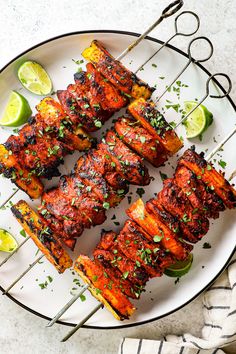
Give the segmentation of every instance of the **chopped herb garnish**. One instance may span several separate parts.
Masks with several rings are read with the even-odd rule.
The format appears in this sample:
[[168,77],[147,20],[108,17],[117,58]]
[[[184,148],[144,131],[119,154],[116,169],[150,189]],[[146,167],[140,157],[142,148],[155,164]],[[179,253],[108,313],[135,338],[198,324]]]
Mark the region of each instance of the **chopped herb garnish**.
[[153,237],[153,241],[156,242],[160,242],[162,240],[163,236],[164,235],[160,236],[161,235],[156,235]]
[[99,128],[103,127],[102,126],[102,125],[101,121],[97,120],[95,122],[95,126]]
[[146,141],[146,138],[144,136],[140,136],[140,140],[143,145]]
[[227,164],[225,161],[221,160],[219,161],[218,162],[218,163],[224,170]]
[[141,199],[142,197],[142,196],[145,192],[146,191],[142,188],[137,188],[136,192],[140,197]]
[[175,284],[176,286],[177,282],[178,284],[180,280],[179,276],[177,279],[176,277]]
[[108,202],[104,202],[103,204],[103,208],[108,210],[110,208],[110,204]]
[[206,242],[204,243],[202,248],[205,249],[210,249],[211,247],[210,243]]
[[166,180],[168,177],[165,173],[163,173],[160,171],[159,171],[161,179],[162,179],[162,181]]
[[123,273],[123,278],[126,279],[128,277],[129,273],[129,271],[127,271]]
[[83,303],[86,299],[86,296],[83,294],[81,296],[80,294],[80,299]]
[[26,233],[24,229],[23,228],[20,232],[20,234],[24,237],[26,237]]

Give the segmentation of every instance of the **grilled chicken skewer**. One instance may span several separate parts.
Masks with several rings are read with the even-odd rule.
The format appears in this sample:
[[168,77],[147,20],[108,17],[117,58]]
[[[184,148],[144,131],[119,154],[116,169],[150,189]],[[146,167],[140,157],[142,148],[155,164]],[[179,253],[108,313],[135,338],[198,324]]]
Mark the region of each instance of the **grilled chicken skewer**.
[[[169,154],[173,154],[178,144],[178,138],[159,113],[154,108],[154,104],[149,103],[141,99],[130,105],[130,110],[137,120],[135,121],[131,118],[127,117],[119,119],[115,125],[116,132],[125,143],[138,153],[149,161],[155,166],[161,165],[161,161],[165,161],[167,153],[160,153],[164,148],[164,143],[169,148]],[[116,197],[115,191],[111,192],[110,188],[119,190],[120,194],[125,194],[126,188],[125,179],[117,172],[112,171],[111,166],[116,164],[105,160],[103,155],[103,163],[101,160],[101,155],[93,151],[92,155],[95,159],[81,158],[77,164],[76,170],[86,183],[88,189],[94,188],[101,202],[104,202],[104,195],[109,196],[110,199],[107,200],[109,207],[115,205],[123,198],[120,195]],[[223,203],[219,204],[216,195],[205,190],[204,206],[204,210],[208,210],[208,218],[212,215],[210,211],[211,207],[208,203],[213,203],[213,212],[218,216],[217,212],[225,208]],[[183,188],[186,193],[190,195],[190,191],[188,187],[183,185],[185,179],[191,176],[191,185],[194,184],[192,171],[187,170],[182,167],[176,174],[176,181],[179,187]],[[209,83],[215,76],[222,76],[226,77],[229,83],[228,91],[223,95],[220,96],[210,95],[211,97],[220,98],[224,97],[229,94],[232,86],[231,82],[227,75],[223,74],[216,74],[209,77],[206,87],[206,94],[201,103],[210,93]],[[191,192],[191,199],[192,205],[196,208],[199,203],[197,193]],[[164,216],[174,224],[173,216],[165,210]],[[67,239],[65,243],[72,249],[76,241]],[[150,202],[150,207],[155,208],[159,215],[163,215],[163,209],[161,212],[156,205],[154,207]],[[156,145],[158,141],[158,146],[153,144],[153,138],[149,137],[151,135],[160,140],[155,139]],[[198,192],[200,189],[203,194],[204,186],[199,185]],[[169,139],[166,139],[166,134],[173,144],[167,144]],[[150,145],[146,148],[146,138]],[[112,185],[107,188],[107,183]],[[101,177],[105,177],[105,182]],[[160,149],[162,142],[163,148]],[[180,140],[178,145],[181,146]],[[145,132],[144,128],[147,128]]]
[[[121,118],[115,125],[116,131],[120,137],[134,150],[143,156],[155,166],[159,165],[161,159],[160,148],[162,140],[161,132],[166,130],[168,136],[178,143],[178,138],[168,128],[164,129],[166,124],[162,116],[154,111],[153,115],[154,106],[142,101],[132,105],[136,108],[134,110],[131,103],[131,110],[138,120],[134,123],[131,118]],[[91,163],[87,164],[88,159],[79,159],[82,161],[77,164],[77,170],[79,175],[86,181],[87,188],[95,187],[95,191],[102,202],[104,196],[114,196],[108,202],[109,207],[114,205],[119,202],[121,195],[116,199],[115,194],[108,189],[101,178],[106,174],[106,182],[117,189],[124,194],[126,189],[124,180],[119,173],[111,171],[108,173],[107,169],[108,163],[99,163],[98,155],[94,151],[95,155],[96,166],[91,167]],[[204,190],[204,185],[199,185],[196,193],[191,192],[190,200],[195,210],[199,204],[199,191],[205,195],[202,201],[204,204],[204,213],[209,217],[218,217],[218,212],[224,209],[223,203],[219,203],[219,198],[210,190]],[[182,166],[176,174],[176,179],[177,185],[181,188],[190,196],[190,191],[188,187],[184,186],[186,179],[191,177],[191,185],[196,184],[196,177],[194,182],[194,175],[191,171],[186,169]],[[150,133],[153,133],[158,126],[155,122],[159,121],[161,129],[157,129],[160,136],[158,143],[159,150],[157,155],[158,159],[153,158],[153,154],[150,153],[151,158],[148,157],[149,150],[139,145],[146,142],[147,136],[153,152],[155,147],[152,143],[153,141],[150,137]],[[167,219],[178,228],[179,224],[170,213],[165,210],[160,210],[160,203],[158,207],[156,202],[149,203],[148,207],[153,211],[163,218]],[[201,102],[209,95],[209,85],[211,80],[217,75],[227,77],[229,84],[229,89],[225,94],[220,96],[210,95],[211,97],[222,98],[229,94],[232,86],[230,79],[224,74],[215,74],[210,77],[207,82],[207,90],[206,95]],[[75,240],[68,238],[65,242],[70,248],[74,248]],[[147,128],[146,133],[142,130],[142,136],[139,131],[145,127]],[[235,133],[233,132],[225,139],[228,139]],[[188,229],[182,222],[182,228]],[[115,162],[112,161],[110,167]],[[4,264],[7,259],[0,264]],[[142,203],[139,207],[143,208]],[[186,220],[186,214],[183,219]],[[142,114],[144,110],[146,114]],[[135,135],[135,139],[131,139]],[[127,121],[129,126],[127,128]],[[142,121],[142,127],[140,123]],[[176,146],[176,143],[172,145]]]
[[[69,88],[70,94],[70,98],[65,103],[66,107],[69,101],[73,112],[75,108],[73,102],[80,107],[79,113],[76,118],[81,120],[86,123],[92,119],[91,125],[97,129],[101,127],[102,122],[98,119],[101,115],[101,110],[105,120],[116,110],[125,104],[126,100],[119,95],[115,87],[103,80],[100,74],[94,70],[93,66],[88,64],[88,74],[82,73],[74,78],[79,81],[81,85],[80,93],[77,92],[78,85]],[[60,153],[59,158],[54,159],[53,166],[50,163],[49,167],[41,166],[42,161],[36,161],[34,157],[38,152],[34,150],[24,149],[24,156],[22,157],[21,149],[18,142],[16,150],[17,155],[22,158],[23,162],[25,157],[30,167],[33,168],[33,173],[37,172],[42,176],[51,176],[58,173],[57,167],[65,153],[70,152],[70,147],[59,144],[51,146],[49,139],[47,148],[50,155],[43,159],[45,163],[48,157]],[[24,171],[24,180],[30,179],[30,184],[35,182],[39,185],[32,187],[39,190],[36,192],[31,190],[25,186],[25,182],[22,183],[22,179],[18,175],[22,176],[22,166],[18,166],[11,158],[13,164],[9,165],[0,153],[0,172],[3,173],[14,181],[19,188],[29,193],[29,196],[33,198],[39,198],[42,187],[40,180],[32,180],[32,171]],[[183,5],[183,0],[177,0],[170,4],[163,12],[160,18],[149,28],[120,55],[118,59],[122,58],[143,39],[147,36],[147,34],[166,18],[177,12]],[[89,105],[83,94],[83,90],[87,89],[86,82],[91,79],[89,95],[91,95]],[[42,138],[41,134],[42,130],[38,129],[36,135],[34,132],[34,142]],[[82,150],[80,142],[76,141],[76,137],[73,137],[79,150]],[[40,151],[45,145],[45,141],[41,139],[42,145],[35,150]],[[59,127],[59,136],[63,134],[64,125]],[[15,146],[13,137],[13,141],[9,141],[10,146]],[[110,112],[109,105],[113,101],[112,109]],[[106,100],[106,93],[109,97],[108,103]],[[1,206],[10,200],[13,194]],[[58,93],[59,99],[64,94]],[[96,102],[99,98],[102,102]],[[32,134],[30,134],[31,141],[32,143]],[[73,113],[70,108],[70,114]],[[150,88],[150,96],[152,91]],[[27,128],[22,129],[27,131]],[[14,194],[18,193],[15,190]],[[3,146],[1,150],[5,149]],[[25,156],[26,154],[30,156]]]
[[[181,240],[183,244],[182,247],[176,242],[177,238],[165,237],[165,229],[160,229],[160,234],[153,235],[152,228],[150,220],[158,220],[158,227],[163,226],[166,221],[165,227],[169,228],[170,233],[179,220],[168,216],[168,212],[165,212],[164,207],[158,203],[158,197],[156,201],[150,200],[145,207],[141,204],[143,209],[141,218],[147,222],[140,224],[140,208],[137,203],[130,207],[128,214],[134,221],[127,221],[123,230],[118,236],[113,233],[105,233],[102,238],[100,244],[93,253],[96,260],[95,264],[92,268],[99,272],[101,282],[98,282],[96,289],[105,285],[111,287],[110,281],[115,282],[116,292],[115,298],[109,290],[105,298],[98,289],[95,292],[95,296],[99,298],[114,314],[118,318],[122,319],[132,313],[134,309],[126,296],[133,297],[139,297],[144,285],[149,277],[158,276],[162,274],[164,268],[174,262],[174,259],[184,259],[182,254],[184,248],[187,255],[191,251],[192,247]],[[70,267],[72,262],[70,258],[61,247],[60,241],[55,237],[50,229],[28,205],[23,200],[16,205],[12,207],[13,212],[28,234],[30,235],[49,261],[61,272]],[[215,170],[212,165],[208,164],[204,159],[202,154],[198,154],[193,150],[188,149],[178,163],[177,171],[183,165],[188,164],[191,160],[193,170],[198,173],[198,169],[201,168],[202,177],[207,189],[209,185],[214,187],[215,192],[219,198],[223,195],[225,207],[232,208],[236,207],[236,192],[233,188],[225,179],[223,175]],[[89,285],[89,289],[94,295],[94,284],[97,280],[96,276],[91,282],[90,276],[93,274],[89,271],[92,260],[84,256],[80,256],[76,264],[75,268],[80,273],[87,269],[83,277]],[[38,260],[37,260],[14,282],[9,286],[7,290],[12,288],[23,275],[27,273]],[[133,280],[135,267],[142,268],[137,271],[139,275],[135,283]],[[236,128],[228,137],[219,145],[220,149],[230,138],[236,131]],[[119,305],[118,313],[116,308],[119,298],[125,298],[127,300]],[[110,268],[108,273],[102,275],[102,269],[107,270],[108,264]],[[178,235],[179,227],[173,232]],[[177,196],[173,194],[173,202]],[[110,279],[108,284],[104,278]],[[122,275],[119,281],[119,271]],[[65,313],[64,308],[59,313]],[[143,228],[146,224],[151,227]],[[111,254],[116,255],[112,260]],[[113,267],[118,267],[114,272]],[[152,214],[152,218],[146,216]],[[203,164],[207,168],[202,168]],[[205,199],[204,192],[202,198]],[[161,219],[163,224],[159,224]],[[42,239],[42,234],[46,237]],[[71,304],[76,300],[71,300]],[[214,153],[218,152],[215,148]],[[141,249],[137,248],[139,244]],[[230,198],[229,202],[226,197]],[[101,306],[96,307],[98,310]],[[164,253],[168,250],[168,254]],[[124,279],[127,280],[124,284]],[[130,242],[132,247],[129,246]]]
[[26,274],[44,257],[56,268],[59,273],[63,273],[66,269],[72,267],[72,261],[68,253],[64,250],[60,241],[53,233],[51,229],[47,225],[44,220],[40,218],[38,214],[30,208],[28,204],[24,201],[20,201],[11,208],[13,214],[26,232],[34,242],[39,249],[43,254],[35,260],[3,293],[4,295],[8,293],[19,280]]
[[[161,17],[133,43],[116,59],[119,60],[125,56],[130,50],[140,43],[143,38],[164,19],[172,15],[178,11],[182,7],[183,3],[181,0],[177,0],[169,5],[163,12]],[[82,81],[82,86],[88,78],[94,80],[92,89],[89,95],[95,95],[95,101],[99,96],[100,100],[104,95],[101,98],[101,94],[111,92],[112,91],[111,87],[108,87],[108,92],[107,92],[106,87],[105,80],[100,80],[100,84],[102,83],[98,91],[99,83],[98,78],[100,74],[95,72],[94,68],[90,65],[88,68],[88,74],[86,78],[84,73],[74,78],[79,81],[83,80]],[[92,124],[97,128],[101,127],[101,122],[96,116],[100,117],[100,110],[104,108],[104,103],[102,98],[102,107],[100,107],[100,102],[96,103],[95,104],[93,99],[92,111],[95,113],[95,120],[93,116],[93,120]],[[67,99],[69,99],[70,105],[73,101],[77,101],[77,97],[76,90],[71,87],[68,89],[75,98],[71,97]],[[175,19],[176,35],[183,35],[187,36],[192,34],[178,33],[177,25],[177,21],[180,16]],[[200,23],[197,15],[189,11],[185,11],[184,13],[180,14],[188,13],[194,16],[198,20],[197,29],[193,33],[197,31]],[[81,112],[80,110],[79,116],[84,122],[84,117],[87,117],[87,112],[85,113],[83,108]],[[81,97],[80,106],[84,102],[82,106],[90,109],[92,107],[88,107],[88,103],[84,101],[84,97]],[[46,169],[46,174],[52,176],[53,172],[50,167],[50,170]],[[5,205],[9,201],[13,195],[13,194],[3,203],[2,203],[1,207]],[[148,87],[146,84],[147,92],[152,92],[152,88],[148,89]],[[112,113],[108,111],[105,103],[105,111],[107,111],[108,115]],[[112,95],[113,103],[118,100]],[[53,166],[56,167],[60,162],[56,161]],[[50,151],[55,152],[55,150],[50,147]],[[22,187],[20,183],[20,187],[25,191],[27,190]],[[68,103],[65,101],[65,105],[67,108]],[[135,86],[139,89],[136,91],[140,91],[138,85]],[[60,146],[56,145],[58,151]],[[72,103],[72,110],[75,108]],[[103,114],[106,120],[106,114]],[[43,168],[43,172],[45,173],[45,168]],[[27,172],[31,175],[31,171]],[[61,97],[60,91],[58,94]],[[3,162],[3,166],[5,170],[5,167]],[[143,84],[141,82],[141,87]],[[118,108],[116,104],[116,109]],[[97,111],[99,112],[97,116]],[[18,193],[16,191],[14,194]],[[57,169],[54,170],[57,172]],[[151,58],[148,59],[151,60]]]
[[[158,217],[165,221],[167,227],[171,230],[175,227],[178,236],[180,226],[179,225],[181,218],[168,214],[165,210],[170,204],[161,205],[158,199],[162,200],[162,194],[166,195],[164,191],[168,186],[171,193],[174,183],[179,184],[182,177],[186,178],[186,169],[190,172],[192,176],[201,171],[201,178],[194,179],[194,188],[198,188],[197,182],[199,183],[200,189],[199,194],[196,194],[198,200],[202,199],[203,202],[208,201],[210,206],[209,210],[208,217],[217,218],[219,211],[223,211],[225,207],[232,208],[236,208],[236,191],[224,177],[222,173],[218,172],[214,169],[213,165],[204,160],[204,155],[196,153],[194,148],[187,150],[179,160],[174,178],[166,182],[163,190],[158,194],[156,198],[149,201],[144,208],[142,219],[143,221],[141,230],[135,222],[139,223],[140,211],[136,203],[129,208],[128,213],[133,221],[128,220],[119,235],[112,232],[103,233],[101,240],[94,252],[94,256],[95,260],[104,259],[114,267],[123,273],[122,264],[127,264],[127,272],[122,274],[127,278],[132,277],[133,267],[128,266],[129,262],[137,262],[136,267],[140,273],[143,266],[143,271],[148,273],[148,277],[161,275],[148,268],[151,266],[152,258],[160,249],[164,245],[164,249],[167,249],[167,245],[163,241],[165,237],[163,233],[160,236],[158,243],[155,243],[155,238],[148,228],[143,229],[144,225],[150,224],[150,219],[146,217],[147,210],[154,218]],[[140,239],[136,239],[132,230],[141,231],[144,238],[151,241],[150,236],[154,242],[154,245],[158,246],[158,250],[140,244]],[[101,284],[95,284],[100,291],[100,299],[111,312],[117,319],[116,307],[110,308],[110,302],[107,306],[103,298],[108,299],[106,295],[103,291],[103,285],[101,281]],[[84,256],[80,256],[77,260],[75,269],[79,270],[79,274],[83,277],[83,265],[88,259]],[[169,259],[164,256],[163,268],[167,267],[174,260],[170,254],[174,251],[168,248]],[[83,278],[89,287],[92,276],[96,278],[96,269],[91,265],[92,273]],[[172,203],[182,198],[186,203],[186,199],[174,189],[175,193],[172,196]],[[196,202],[195,198],[189,198],[186,210],[195,206],[188,203]],[[220,149],[227,140],[236,132],[236,128],[219,146]],[[210,209],[218,205],[220,205],[214,214]],[[137,259],[139,252],[143,255],[141,262]],[[86,322],[82,321],[75,327],[78,329]],[[142,285],[144,286],[148,278],[144,276]],[[202,215],[206,215],[205,208],[201,206],[202,211]],[[68,332],[67,339],[75,332]],[[206,192],[202,189],[202,183],[204,183]],[[186,219],[186,223],[192,222],[192,220]],[[131,284],[136,284],[134,279]],[[210,203],[214,200],[214,206]],[[197,242],[194,238],[191,242]],[[141,246],[141,252],[137,250]],[[192,166],[188,165],[190,160]],[[214,154],[219,150],[215,149]],[[91,318],[89,314],[86,318]],[[90,313],[95,314],[94,310]],[[194,236],[195,231],[192,229]],[[90,260],[93,264],[95,261]],[[214,155],[210,154],[211,158]],[[189,247],[188,252],[191,252]],[[207,229],[203,232],[206,233]]]

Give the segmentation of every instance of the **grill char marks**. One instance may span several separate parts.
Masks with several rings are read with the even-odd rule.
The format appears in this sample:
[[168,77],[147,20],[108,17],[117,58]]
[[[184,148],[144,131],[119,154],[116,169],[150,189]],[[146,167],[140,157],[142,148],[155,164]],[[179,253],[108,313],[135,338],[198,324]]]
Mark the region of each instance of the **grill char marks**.
[[208,232],[209,228],[209,221],[197,210],[193,208],[188,199],[184,193],[175,183],[173,179],[169,179],[164,181],[164,187],[158,194],[158,199],[163,208],[167,210],[171,214],[178,217],[180,224],[181,231],[185,240],[195,243],[200,239]]
[[145,269],[141,265],[137,265],[133,259],[127,258],[120,248],[116,233],[112,231],[103,231],[101,237],[100,241],[96,248],[94,252],[94,257],[101,254],[110,262],[112,266],[118,268],[122,274],[128,272],[127,277],[131,282],[134,286],[136,290],[141,290],[145,285],[149,277],[149,276]]
[[197,154],[195,151],[194,145],[191,149],[186,150],[178,162],[178,165],[183,165],[195,173],[196,176],[203,181],[206,186],[214,191],[223,201],[226,207],[230,209],[236,207],[236,191],[224,177],[222,173],[216,171],[211,164],[207,163],[207,162],[204,158],[204,154]]
[[140,199],[131,205],[131,206],[126,212],[129,217],[139,225],[142,229],[146,231],[147,236],[150,241],[156,240],[166,249],[178,260],[185,260],[189,252],[189,248],[178,239],[177,235],[173,232],[162,218],[157,214],[150,213],[145,206],[143,201]]
[[226,210],[222,200],[218,197],[216,193],[204,184],[201,179],[197,178],[195,174],[185,166],[180,166],[176,168],[175,177],[175,181],[177,185],[181,188],[186,195],[193,207],[201,213],[203,213],[206,217],[215,219],[219,217],[219,212]]
[[106,135],[105,139],[98,146],[99,150],[104,152],[103,153],[109,156],[112,164],[116,166],[117,171],[128,181],[132,184],[139,185],[146,185],[150,183],[150,177],[147,169],[143,163],[141,158],[134,153],[118,138],[114,132],[110,130]]
[[85,49],[82,54],[84,58],[93,63],[97,70],[119,90],[124,93],[129,97],[137,98],[142,97],[146,99],[150,98],[151,94],[155,89],[150,87],[150,86],[141,80],[134,74],[122,65],[122,63],[114,58],[104,47],[99,41],[95,40],[91,43],[90,47]]
[[150,162],[153,166],[158,167],[164,164],[167,159],[167,154],[165,150],[158,140],[145,129],[140,123],[140,122],[130,117],[122,117],[117,120],[114,127],[120,139],[128,146],[145,159]]
[[89,290],[92,294],[96,298],[106,306],[118,320],[128,319],[134,311],[135,309],[127,297],[121,290],[119,282],[116,279],[112,280],[104,274],[104,269],[99,262],[94,261],[85,256],[82,255],[78,257],[75,263],[74,269],[76,270],[84,281],[89,284]]
[[111,117],[113,113],[119,110],[127,104],[127,100],[113,85],[113,84],[105,80],[103,76],[96,70],[92,64],[87,64],[87,71],[82,71],[74,75],[75,84],[70,84],[67,88],[67,90],[61,90],[57,91],[58,98],[67,114],[68,114],[73,123],[78,125],[81,124],[89,133],[97,130]]
[[141,98],[132,102],[128,107],[128,111],[135,119],[139,121],[142,126],[159,141],[159,142],[165,149],[169,156],[172,156],[183,147],[183,144],[171,126],[167,122],[164,117],[155,107],[154,102],[150,101],[146,101]]

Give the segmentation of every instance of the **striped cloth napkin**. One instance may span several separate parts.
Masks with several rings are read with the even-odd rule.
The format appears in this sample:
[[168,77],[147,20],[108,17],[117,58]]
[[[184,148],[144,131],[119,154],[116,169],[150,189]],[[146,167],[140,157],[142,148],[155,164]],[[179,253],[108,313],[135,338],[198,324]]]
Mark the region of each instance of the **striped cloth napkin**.
[[219,354],[225,351],[219,349],[236,341],[236,253],[229,263],[225,271],[209,289],[205,293],[203,300],[203,314],[205,322],[202,332],[202,338],[198,338],[190,334],[186,334],[179,336],[171,335],[167,335],[164,340],[159,341],[151,340],[124,338],[121,343],[119,349],[119,354],[205,354]]

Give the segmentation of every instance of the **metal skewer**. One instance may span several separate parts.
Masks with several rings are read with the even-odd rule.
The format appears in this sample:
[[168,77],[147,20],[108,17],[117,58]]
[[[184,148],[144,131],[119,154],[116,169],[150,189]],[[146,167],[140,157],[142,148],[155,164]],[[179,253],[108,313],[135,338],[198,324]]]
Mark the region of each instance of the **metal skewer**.
[[[181,119],[179,123],[175,126],[175,129],[179,126],[196,110],[208,97],[221,99],[229,95],[231,91],[232,87],[232,83],[231,80],[228,75],[227,75],[223,73],[218,73],[211,75],[208,79],[206,83],[206,93],[204,97],[198,103],[186,116]],[[215,76],[216,77],[219,76],[226,78],[228,82],[229,86],[227,91],[222,95],[214,95],[210,94],[210,82],[214,80]]]
[[[135,74],[137,74],[151,59],[155,56],[169,43],[176,37],[179,36],[191,36],[195,34],[198,30],[200,26],[200,20],[197,14],[191,11],[182,11],[175,19],[175,34],[169,38],[166,42],[162,44],[160,48],[156,51],[142,64],[136,69]],[[193,16],[197,21],[197,26],[195,30],[190,33],[179,32],[178,29],[178,19],[185,14],[189,14]]]
[[45,258],[45,255],[43,254],[39,257],[31,264],[29,266],[21,275],[17,277],[17,279],[13,282],[11,284],[2,294],[2,295],[6,295],[22,278],[39,262],[44,256]]
[[[131,44],[116,58],[116,60],[120,60],[123,58],[134,48],[157,26],[166,18],[167,18],[175,14],[183,5],[183,0],[176,0],[170,4],[163,10],[162,14],[158,20],[157,20],[142,34]],[[19,189],[16,189],[7,199],[1,204],[0,209],[4,207],[11,199],[15,194],[19,192]],[[198,19],[200,25],[200,20],[196,14],[192,13]],[[147,62],[152,59],[150,58],[145,62]],[[187,34],[180,34],[183,35],[189,35]],[[175,34],[175,36],[177,35],[179,34]],[[199,24],[198,27],[199,29]]]
[[21,189],[17,188],[16,189],[4,202],[0,205],[0,210],[12,199],[15,194],[19,192],[19,190]]
[[220,149],[221,151],[221,149],[236,132],[236,126],[232,131],[232,133],[231,131],[220,144],[216,146],[217,147],[213,149],[213,151],[206,156],[205,160],[209,161]]
[[0,267],[6,263],[21,247],[30,239],[30,236],[27,236],[21,244],[11,253],[0,263]]
[[169,5],[163,10],[162,14],[159,19],[152,24],[147,30],[132,43],[116,58],[116,60],[120,60],[125,57],[128,53],[140,43],[153,29],[161,23],[164,19],[169,17],[176,13],[183,5],[183,0],[176,0]]
[[86,317],[82,320],[70,331],[68,333],[61,341],[62,342],[64,342],[68,340],[77,330],[83,326],[83,324],[87,322],[89,318],[90,318],[101,308],[103,308],[103,304],[101,303],[99,303]]
[[46,326],[46,327],[50,327],[53,326],[54,323],[61,318],[61,317],[72,305],[88,288],[89,287],[87,283],[86,285],[83,286],[83,287],[79,293],[73,296],[69,302],[62,308],[61,309],[54,317]]
[[[76,327],[71,330],[62,340],[62,342],[64,342],[68,340],[72,335],[86,323],[88,319],[92,317],[103,305],[100,303],[92,310],[91,311],[87,316],[76,325]],[[209,161],[230,139],[235,133],[236,135],[236,126],[223,140],[222,142],[217,145],[215,149],[210,153],[209,154],[205,159],[205,160]],[[211,95],[211,97],[224,97],[228,95],[229,93],[230,92],[226,92],[225,94],[221,96],[217,96]],[[219,75],[220,74],[215,74],[210,77],[211,80],[214,76]],[[225,74],[222,75],[225,76]]]
[[[211,42],[207,37],[201,36],[202,37],[197,37],[190,41],[188,48],[188,53],[189,59],[187,63],[184,67],[175,78],[166,88],[164,92],[159,96],[156,98],[154,102],[157,103],[166,93],[172,86],[176,81],[184,72],[189,66],[192,63],[200,63],[205,62],[211,58],[213,54],[214,50],[213,46]],[[210,48],[210,52],[208,56],[206,58],[202,59],[194,59],[191,52],[191,48],[194,42],[198,41],[199,40],[204,40],[209,44]]]

